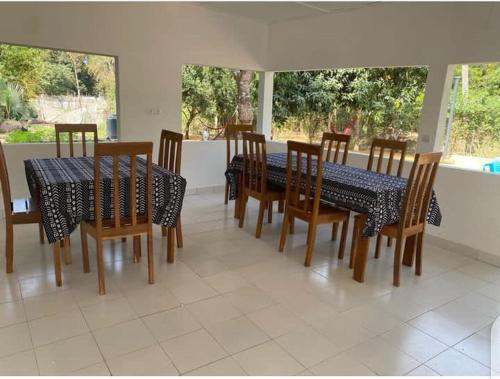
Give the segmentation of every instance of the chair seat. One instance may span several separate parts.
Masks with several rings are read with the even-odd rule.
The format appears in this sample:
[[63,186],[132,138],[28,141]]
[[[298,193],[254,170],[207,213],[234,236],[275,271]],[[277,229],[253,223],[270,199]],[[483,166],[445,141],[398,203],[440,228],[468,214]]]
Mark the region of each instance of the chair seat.
[[[342,221],[349,217],[350,212],[328,204],[321,202],[320,203],[318,214],[318,223],[328,223],[336,221]],[[294,217],[296,217],[305,221],[309,221],[312,215],[313,204],[313,200],[308,200],[308,211],[304,213],[305,200],[300,200],[296,206],[289,206],[289,208]]]
[[41,216],[39,208],[36,200],[32,198],[25,199],[14,199],[11,203],[11,214],[14,224],[21,224],[36,223],[41,221]]
[[[397,238],[399,226],[398,222],[393,224],[385,225],[378,234],[393,238]],[[403,228],[402,236],[409,236],[417,234],[423,231],[424,223],[416,225],[409,227]],[[354,219],[359,220],[361,217],[361,215],[356,215]]]
[[[116,227],[114,219],[106,219],[102,220],[103,229],[102,232],[102,237],[105,239],[115,239],[120,237],[124,237],[132,235],[139,235],[148,232],[148,227],[147,216],[137,216],[137,221],[136,225],[132,225],[132,221],[131,218],[125,217],[120,217],[120,228]],[[90,221],[83,221],[87,225],[86,229],[88,230],[89,234],[95,237],[96,231],[96,220]]]

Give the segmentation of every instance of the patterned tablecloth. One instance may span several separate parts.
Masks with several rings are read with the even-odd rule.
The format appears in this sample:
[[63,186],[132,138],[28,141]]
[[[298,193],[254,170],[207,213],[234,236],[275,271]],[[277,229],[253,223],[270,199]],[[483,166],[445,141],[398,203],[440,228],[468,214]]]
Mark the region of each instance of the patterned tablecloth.
[[[31,196],[40,199],[40,206],[44,228],[50,243],[60,240],[74,231],[81,221],[94,219],[94,198],[93,193],[94,187],[93,174],[94,166],[93,157],[75,157],[68,158],[34,159],[24,161],[26,174]],[[181,211],[187,181],[182,177],[153,163],[153,223],[168,227],[174,227]],[[113,203],[112,157],[102,157],[101,162],[101,170],[103,198],[102,208],[103,218],[112,218],[114,214]],[[129,217],[130,175],[129,156],[120,157],[119,173],[120,198],[120,215]],[[145,214],[146,206],[146,185],[145,181],[146,171],[146,161],[138,156],[137,161],[137,214]]]
[[[383,226],[398,222],[402,201],[406,187],[407,179],[373,172],[367,170],[354,167],[326,162],[323,166],[323,179],[321,191],[321,200],[367,215],[367,220],[363,230],[363,235],[368,237],[377,235]],[[267,155],[268,177],[269,183],[285,189],[286,186],[286,175],[287,153],[273,153]],[[230,186],[230,198],[234,200],[237,196],[237,176],[242,172],[242,155],[234,157],[229,168],[225,174]],[[433,193],[428,212],[427,221],[431,224],[439,226],[442,218],[439,206],[436,199],[435,193]],[[306,169],[305,161],[302,165],[304,173]]]

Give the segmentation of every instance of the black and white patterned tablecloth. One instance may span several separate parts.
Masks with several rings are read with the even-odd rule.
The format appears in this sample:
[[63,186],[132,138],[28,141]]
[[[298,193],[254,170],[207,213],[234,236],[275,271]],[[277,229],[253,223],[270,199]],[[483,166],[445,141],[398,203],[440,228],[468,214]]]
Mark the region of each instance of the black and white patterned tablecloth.
[[[31,196],[40,199],[40,206],[44,228],[50,243],[60,240],[73,232],[82,220],[94,220],[94,162],[93,157],[75,157],[68,158],[34,159],[24,161],[26,174]],[[182,177],[153,163],[153,223],[168,227],[174,227],[181,212],[186,185],[186,180]],[[103,219],[112,218],[114,214],[113,203],[112,157],[103,157],[101,161],[102,195],[102,207]],[[130,165],[128,156],[120,157],[119,173],[120,199],[120,215],[129,217],[130,175]],[[137,177],[136,184],[137,214],[145,214],[146,206],[146,187],[145,183],[146,171],[146,163],[143,158],[137,157]]]
[[[367,215],[367,221],[363,230],[363,235],[368,237],[377,235],[383,226],[398,222],[403,197],[407,182],[406,178],[381,174],[354,167],[326,162],[323,166],[323,181],[321,191],[321,200]],[[273,153],[267,155],[268,177],[269,183],[285,189],[286,186],[286,175],[287,153]],[[237,176],[242,172],[242,155],[234,157],[229,168],[225,174],[230,186],[230,199],[235,199],[237,195]],[[442,218],[435,194],[433,194],[428,212],[427,220],[431,224],[439,226]],[[303,162],[302,168],[305,173],[307,163]],[[313,164],[313,173],[315,169]]]

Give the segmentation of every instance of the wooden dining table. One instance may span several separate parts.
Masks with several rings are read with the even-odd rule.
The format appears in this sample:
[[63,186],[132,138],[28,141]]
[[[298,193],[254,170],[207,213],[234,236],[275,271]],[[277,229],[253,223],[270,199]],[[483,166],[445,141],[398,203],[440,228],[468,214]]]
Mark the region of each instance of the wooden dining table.
[[[323,162],[323,179],[320,200],[361,214],[363,218],[363,230],[357,249],[353,278],[359,282],[363,282],[365,265],[363,260],[366,260],[370,237],[377,236],[383,226],[398,222],[407,182],[406,178],[378,173],[355,167],[327,162]],[[267,155],[267,166],[268,180],[271,185],[286,188],[286,175],[287,153],[272,153]],[[239,194],[239,178],[242,170],[243,162],[242,154],[233,157],[230,165],[225,174],[230,186],[230,198],[238,202]],[[441,223],[442,216],[434,191],[429,206],[427,222],[438,227]],[[406,239],[403,261],[403,264],[411,266],[414,258],[416,242],[414,238],[410,237]],[[304,171],[307,164],[302,164]],[[235,217],[239,217],[238,212],[235,212]]]
[[[94,211],[94,157],[72,157],[68,158],[30,159],[24,161],[26,177],[32,198],[38,199],[44,228],[49,244],[62,240],[76,229],[82,220],[93,220],[95,216]],[[166,227],[175,227],[181,211],[186,187],[186,180],[181,176],[153,163],[153,223]],[[113,170],[111,157],[103,157],[101,161],[101,185],[103,201],[101,217],[105,219],[113,217],[115,211],[113,207]],[[120,192],[123,196],[120,200],[120,213],[123,217],[127,217],[129,212],[130,180],[130,165],[127,157],[121,157],[122,163],[119,170],[119,180]],[[137,156],[137,178],[136,182],[137,214],[145,213],[146,205],[145,191],[146,163],[143,158]],[[173,244],[168,244],[168,248],[173,248]]]

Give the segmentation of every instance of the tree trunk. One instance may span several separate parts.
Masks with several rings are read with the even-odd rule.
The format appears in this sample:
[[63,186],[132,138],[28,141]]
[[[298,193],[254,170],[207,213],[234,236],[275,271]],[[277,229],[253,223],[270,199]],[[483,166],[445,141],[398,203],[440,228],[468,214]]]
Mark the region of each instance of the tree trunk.
[[360,116],[360,112],[361,111],[357,110],[354,112],[353,129],[352,135],[353,137],[353,150],[355,151],[359,151],[360,138],[361,132]]
[[468,94],[469,86],[469,66],[467,65],[462,65],[462,94],[464,98],[466,98]]
[[238,118],[240,124],[252,124],[253,120],[253,111],[251,102],[250,89],[251,82],[253,78],[254,72],[247,70],[240,70],[236,76],[237,80],[238,94]]

